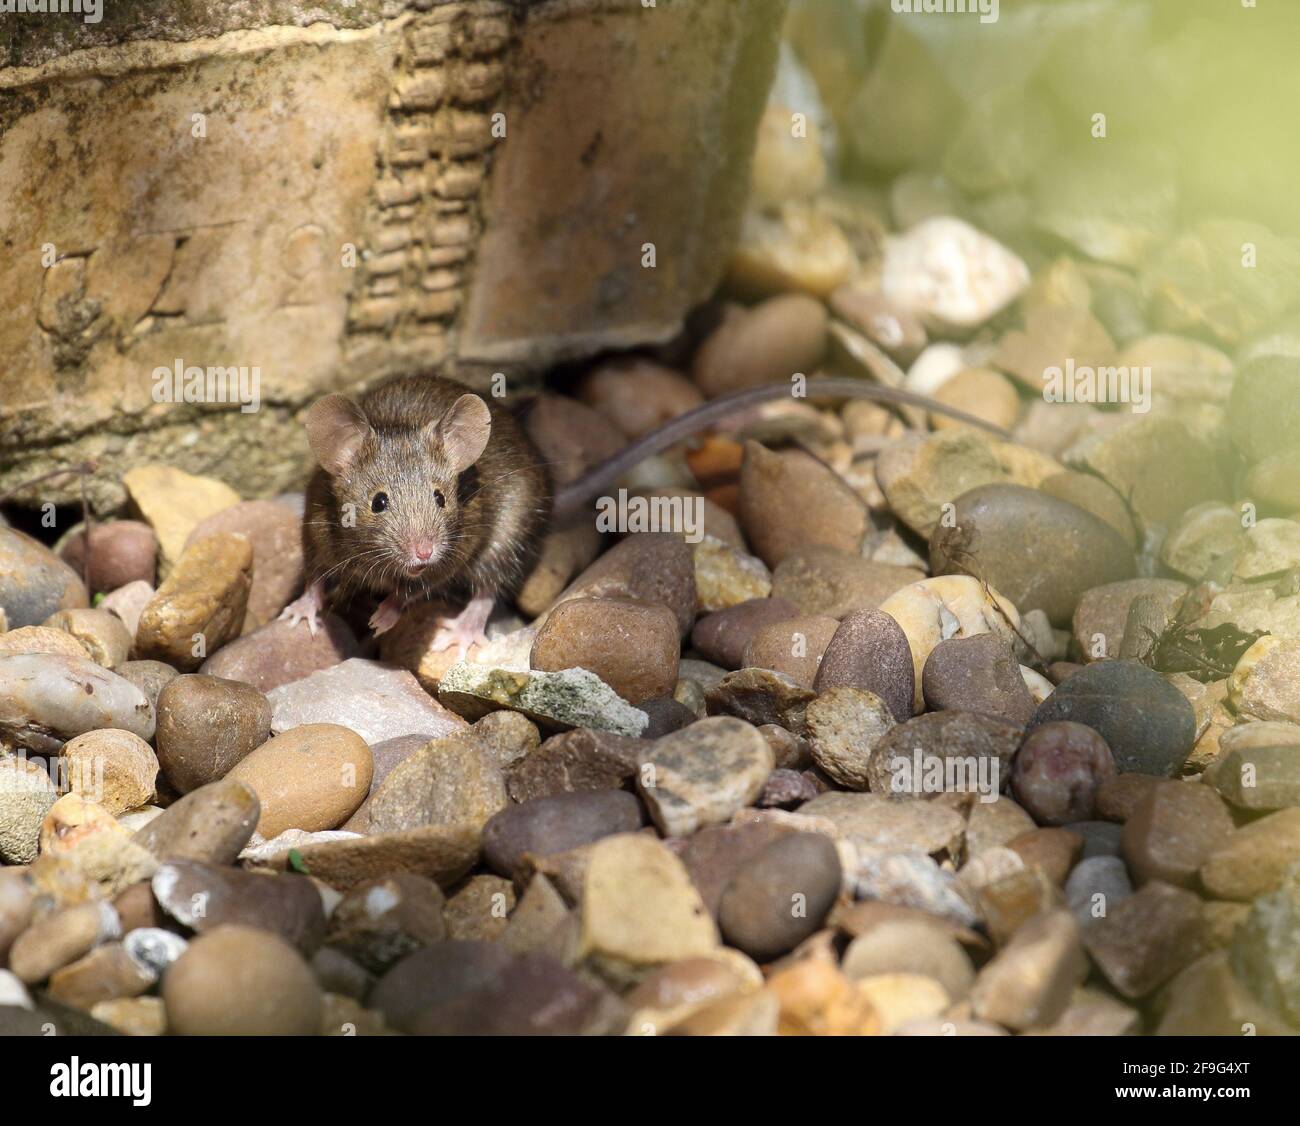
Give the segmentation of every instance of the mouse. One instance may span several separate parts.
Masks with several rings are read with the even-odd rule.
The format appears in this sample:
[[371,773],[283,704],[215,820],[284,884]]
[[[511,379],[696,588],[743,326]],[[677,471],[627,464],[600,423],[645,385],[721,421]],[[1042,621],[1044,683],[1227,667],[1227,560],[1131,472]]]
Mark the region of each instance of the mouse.
[[[764,384],[718,397],[668,421],[554,492],[545,463],[517,418],[509,410],[437,375],[414,375],[387,381],[355,400],[341,393],[329,394],[309,406],[301,418],[317,465],[307,486],[303,526],[305,592],[280,615],[294,626],[304,620],[314,635],[327,599],[346,600],[365,593],[382,599],[368,622],[376,637],[394,627],[406,606],[417,599],[467,600],[460,614],[440,620],[431,645],[435,652],[456,646],[461,658],[472,645],[486,641],[485,628],[497,598],[511,594],[525,576],[546,529],[581,517],[591,502],[639,462],[756,405],[794,396],[792,383]],[[805,379],[800,397],[869,400],[937,412],[1009,439],[1005,430],[946,404],[905,390],[850,377]]]
[[328,394],[311,405],[301,418],[317,466],[307,485],[303,521],[304,593],[281,614],[293,626],[304,620],[314,635],[328,596],[343,601],[367,592],[382,599],[368,623],[376,636],[391,630],[408,604],[417,599],[467,600],[460,614],[440,621],[431,643],[436,651],[457,645],[461,654],[485,638],[485,626],[499,594],[510,592],[523,578],[547,521],[551,490],[542,459],[515,418],[502,407],[468,391],[463,385],[435,376],[409,376],[383,383],[356,401],[343,394]]

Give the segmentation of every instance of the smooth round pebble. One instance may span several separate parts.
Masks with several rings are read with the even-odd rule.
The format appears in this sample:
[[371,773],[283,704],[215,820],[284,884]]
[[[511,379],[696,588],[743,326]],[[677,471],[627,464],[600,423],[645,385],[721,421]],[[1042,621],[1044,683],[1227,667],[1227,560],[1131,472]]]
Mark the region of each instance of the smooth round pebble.
[[1096,812],[1096,800],[1099,787],[1118,773],[1113,757],[1105,741],[1093,728],[1071,722],[1053,722],[1037,727],[1026,736],[1012,765],[1012,791],[1018,802],[1042,825],[1065,826],[1072,822],[1092,820]]

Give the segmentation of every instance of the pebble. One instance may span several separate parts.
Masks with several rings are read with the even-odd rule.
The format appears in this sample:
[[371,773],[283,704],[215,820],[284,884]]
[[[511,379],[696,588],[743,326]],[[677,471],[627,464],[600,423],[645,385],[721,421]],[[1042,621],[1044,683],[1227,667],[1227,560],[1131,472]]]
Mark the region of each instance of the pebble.
[[1300,983],[1294,969],[1296,936],[1300,931],[1300,866],[1292,866],[1276,889],[1254,901],[1248,913],[1233,935],[1230,951],[1231,965],[1236,974],[1251,993],[1294,1025],[1300,1024]]
[[430,738],[440,738],[465,729],[465,721],[427,695],[411,672],[361,658],[352,658],[292,682],[278,686],[266,694],[272,706],[271,731],[277,735],[305,724],[332,724],[351,729],[370,745],[406,735],[420,734]]
[[273,711],[267,697],[247,683],[201,674],[188,674],[169,679],[158,696],[157,755],[166,780],[181,794],[226,777],[233,768],[269,738]]
[[1219,557],[1236,550],[1244,534],[1241,512],[1224,503],[1212,501],[1196,505],[1186,511],[1164,539],[1160,551],[1161,562],[1167,567],[1191,580],[1199,580],[1205,576]]
[[171,919],[201,934],[226,924],[242,924],[275,933],[308,955],[321,944],[327,924],[321,895],[313,881],[300,875],[265,874],[190,860],[172,860],[158,867],[151,881],[154,898]]
[[99,1002],[120,998],[137,996],[147,991],[157,982],[159,974],[154,968],[140,961],[120,941],[100,945],[77,960],[54,972],[50,977],[46,992],[47,997],[66,1005],[88,1011]]
[[1036,866],[1046,873],[1055,884],[1062,885],[1081,854],[1084,842],[1082,837],[1063,828],[1038,828],[1010,840],[1007,847],[1022,859],[1026,867]]
[[1300,640],[1290,640],[1272,636],[1260,637],[1242,656],[1229,679],[1229,701],[1239,716],[1264,721],[1300,723]]
[[[108,523],[92,525],[88,539],[90,543],[90,589],[105,592],[133,583],[153,583],[157,574],[157,559],[159,544],[152,528],[138,520],[109,520]],[[87,535],[83,527],[65,537],[59,545],[59,555],[79,576],[85,573]]]
[[1278,577],[1300,566],[1300,521],[1274,518],[1261,519],[1246,530],[1242,539],[1233,572],[1236,578],[1246,582]]
[[1168,614],[1189,589],[1184,583],[1165,579],[1134,579],[1095,587],[1083,595],[1073,616],[1072,627],[1074,639],[1085,661],[1094,661],[1116,656],[1120,654],[1131,608],[1136,601],[1152,595]]
[[97,892],[110,896],[141,880],[148,879],[157,867],[156,859],[132,840],[133,833],[95,802],[87,800],[74,793],[64,795],[50,807],[40,829],[40,851],[43,857],[66,859],[88,884],[98,885]]
[[433,825],[461,827],[476,835],[493,816],[509,804],[503,774],[479,741],[469,734],[430,741],[395,767],[372,795],[369,806],[369,827],[372,832],[393,832]]
[[787,200],[775,214],[749,209],[743,216],[739,238],[728,264],[726,278],[727,288],[743,295],[785,294],[789,291],[798,291],[824,297],[849,280],[858,264],[853,248],[840,226],[827,214],[820,201]]
[[799,808],[800,814],[824,819],[832,824],[840,837],[852,843],[861,853],[912,850],[925,854],[955,853],[959,848],[964,829],[964,819],[960,813],[934,802],[896,802],[878,793],[854,793],[829,790]]
[[925,577],[918,569],[876,562],[826,547],[811,547],[792,553],[783,560],[773,574],[772,596],[789,602],[805,614],[841,619],[854,611],[873,610],[894,593]]
[[1082,855],[1084,859],[1094,856],[1119,856],[1122,833],[1122,826],[1099,820],[1088,820],[1071,823],[1063,827],[1083,837],[1084,846]]
[[154,584],[157,569],[158,541],[152,529],[142,522],[130,520],[115,520],[92,526],[88,538],[84,526],[66,535],[58,547],[58,554],[77,575],[83,575],[89,541],[90,568],[88,574],[90,589],[95,592],[108,592],[138,581]]
[[1026,810],[1009,797],[1001,796],[994,802],[977,802],[971,805],[967,818],[966,853],[968,857],[974,858],[991,849],[1004,848],[1013,840],[1035,829],[1035,821]]
[[554,485],[558,488],[574,481],[586,471],[619,451],[625,443],[620,436],[596,411],[572,398],[554,394],[542,394],[536,398],[525,418],[526,433],[542,456],[542,463],[548,466]]
[[579,668],[566,669],[559,672],[527,672],[476,665],[467,661],[453,666],[439,683],[439,701],[452,712],[476,721],[492,710],[507,708],[521,713],[544,730],[553,731],[581,727],[603,730],[629,736],[639,736],[648,726],[649,716],[629,704],[592,672]]
[[1038,487],[1042,492],[1061,501],[1069,503],[1090,513],[1110,526],[1121,538],[1131,551],[1137,548],[1137,534],[1125,502],[1115,490],[1099,478],[1085,473],[1068,470],[1044,479]]
[[1065,882],[1065,894],[1069,908],[1080,926],[1086,928],[1096,920],[1105,917],[1113,907],[1121,903],[1133,893],[1133,887],[1125,862],[1117,856],[1093,856],[1082,859],[1070,873]]
[[177,669],[162,662],[147,660],[132,661],[120,665],[116,671],[121,677],[137,687],[145,696],[156,715],[157,703],[163,687],[180,673]]
[[635,796],[621,790],[602,790],[587,792],[567,793],[538,798],[503,808],[483,826],[481,838],[484,862],[493,871],[522,885],[526,875],[529,856],[543,857],[575,849],[616,834],[636,832],[645,822],[645,813]]
[[167,1032],[165,1007],[161,998],[150,996],[113,999],[99,1002],[92,1007],[90,1014],[92,1018],[127,1036],[162,1036]]
[[148,803],[154,797],[159,766],[158,758],[147,742],[127,730],[101,729],[79,735],[65,744],[61,761],[69,773],[71,791],[98,802],[114,816]]
[[907,639],[912,656],[914,677],[913,713],[923,711],[923,669],[928,656],[940,642],[956,637],[968,637],[989,633],[1010,637],[1019,625],[1019,614],[1011,603],[970,576],[943,576],[922,581],[903,588],[878,607],[898,623]]
[[114,615],[123,623],[131,637],[133,646],[142,613],[156,592],[155,587],[143,581],[137,581],[111,591],[100,600],[98,608]]
[[1138,885],[1154,879],[1185,887],[1195,887],[1201,865],[1232,836],[1235,826],[1226,806],[1218,795],[1208,787],[1194,783],[1173,783],[1155,786],[1136,807],[1125,823],[1122,838],[1122,855]]
[[882,296],[929,323],[951,329],[968,329],[978,327],[1016,299],[1029,286],[1030,274],[1026,263],[1000,243],[956,217],[944,215],[925,219],[903,234],[887,239],[880,280]]
[[0,525],[0,610],[9,630],[38,625],[60,610],[88,606],[88,594],[79,575],[45,546],[21,532]]
[[760,808],[791,808],[815,797],[820,792],[817,782],[811,772],[800,773],[778,767],[769,776],[755,804]]
[[996,804],[997,795],[1010,774],[1011,762],[1021,739],[1019,729],[987,716],[970,712],[933,712],[915,717],[889,730],[876,742],[866,766],[871,792],[896,798],[932,796],[937,793],[977,793],[987,804]]
[[1097,816],[1106,820],[1124,823],[1153,790],[1163,785],[1167,779],[1145,774],[1126,773],[1105,780],[1098,788],[1096,798],[1096,808]]
[[622,833],[599,840],[591,848],[583,885],[577,956],[608,979],[628,981],[643,976],[644,969],[711,953],[719,944],[718,930],[680,862],[664,844],[646,835]]
[[166,1009],[168,1031],[176,1035],[214,1036],[315,1035],[320,1027],[322,997],[310,968],[298,952],[277,935],[247,926],[227,924],[196,938],[163,978],[162,996]]
[[32,919],[35,906],[35,891],[24,870],[8,867],[0,867],[0,963],[7,964],[9,951],[14,940],[25,930]]
[[160,464],[149,464],[133,468],[123,475],[123,481],[132,505],[157,535],[160,555],[159,566],[163,576],[181,555],[190,532],[200,520],[240,502],[240,496],[227,485],[213,478],[192,475],[174,467]]
[[768,991],[777,997],[779,1005],[777,1032],[781,1035],[810,1036],[872,1036],[880,1034],[880,1023],[874,1009],[861,990],[832,965],[814,959],[794,963],[774,974],[768,983]]
[[671,693],[677,679],[680,642],[676,617],[668,607],[615,598],[572,598],[554,607],[534,640],[530,660],[532,669],[551,672],[578,667],[591,671],[632,705]]
[[810,703],[806,712],[806,732],[815,764],[838,784],[853,790],[866,790],[870,783],[869,764],[872,752],[881,738],[895,725],[894,715],[886,702],[872,692],[852,687],[837,687],[823,690],[816,700]]
[[959,1001],[966,997],[975,979],[975,971],[968,956],[944,924],[918,919],[901,918],[883,921],[853,939],[844,953],[841,968],[851,981],[883,974],[896,973],[916,974],[938,981],[952,1000]]
[[882,1035],[890,1035],[913,1021],[937,1017],[948,1008],[952,1000],[939,982],[925,975],[910,973],[886,973],[860,978],[856,983],[859,992],[871,1007],[879,1022]]
[[45,627],[64,631],[76,639],[96,662],[106,668],[116,669],[127,661],[133,644],[132,634],[118,617],[102,609],[79,608],[55,613],[43,623]]
[[143,693],[128,681],[85,657],[74,657],[51,654],[0,654],[0,734],[19,746],[41,753],[56,751],[72,737],[101,728],[124,729],[148,741],[154,734],[154,711]]
[[634,440],[704,402],[700,390],[679,372],[639,354],[603,360],[582,377],[577,389],[578,398],[609,421],[629,440]]
[[424,1009],[409,1027],[412,1035],[437,1036],[508,1036],[531,1035],[575,1036],[607,1033],[621,1021],[622,1010],[598,984],[577,975],[553,958],[537,952],[515,958],[485,983],[442,1004]]
[[447,899],[443,909],[443,917],[448,938],[454,940],[473,940],[492,941],[500,938],[506,929],[517,902],[514,886],[510,880],[494,875],[484,874],[471,877],[461,889]]
[[772,670],[745,668],[729,674],[705,693],[707,710],[711,715],[722,714],[734,715],[758,727],[776,725],[796,733],[803,732],[807,703],[816,697],[814,692],[796,683],[790,678]]
[[1104,739],[1092,728],[1079,723],[1065,721],[1045,723],[1035,728],[1024,739],[1012,765],[1011,789],[1017,800],[1039,824],[1058,826],[1092,819],[1096,813],[1098,788],[1118,774],[1111,752]]
[[997,484],[1015,485],[1036,489],[1042,481],[1061,472],[1061,464],[1038,451],[1001,440],[968,426],[929,434],[913,433],[891,442],[880,453],[875,466],[875,478],[894,515],[927,541],[945,519],[952,521],[952,504],[965,494],[979,487]]
[[1121,773],[1134,772],[1166,777],[1175,776],[1191,752],[1196,736],[1196,719],[1190,702],[1158,673],[1135,661],[1110,660],[1092,663],[1066,680],[1038,709],[1030,729],[1061,721],[1081,723],[1094,729],[1105,740]]
[[1295,807],[1267,815],[1237,828],[1223,844],[1207,857],[1200,871],[1201,883],[1214,898],[1248,902],[1272,890],[1279,885],[1288,867],[1300,859],[1300,809]]
[[141,614],[135,640],[135,654],[140,658],[162,660],[185,672],[197,669],[207,657],[241,634],[252,580],[252,549],[246,538],[226,533],[211,535],[188,546]]
[[1258,812],[1277,810],[1300,805],[1300,744],[1293,742],[1287,745],[1237,748],[1222,754],[1211,785],[1226,800],[1236,808]]
[[919,318],[877,292],[851,281],[832,292],[828,301],[831,312],[861,332],[873,343],[887,352],[900,363],[909,362],[917,357],[928,344],[928,336],[924,326]]
[[975,897],[987,931],[996,946],[1000,949],[1006,946],[1026,923],[1043,913],[1056,910],[1064,904],[1060,888],[1039,868],[1023,868],[1017,871],[996,878],[977,890]]
[[31,1010],[34,1008],[31,997],[25,986],[14,974],[7,970],[0,970],[0,1009],[15,1007]]
[[988,583],[1023,612],[1042,609],[1054,626],[1068,625],[1083,593],[1095,587],[1132,578],[1136,568],[1130,545],[1106,523],[1084,509],[1031,488],[1012,484],[987,484],[955,497],[950,514],[938,524],[930,540],[930,561],[932,574],[970,574]]
[[702,616],[691,631],[691,645],[708,659],[727,669],[743,668],[746,648],[753,637],[766,626],[799,617],[799,608],[781,597],[749,600],[731,607]]
[[801,450],[772,451],[750,440],[744,444],[744,459],[741,470],[739,520],[753,552],[771,568],[776,568],[789,556],[807,547],[824,547],[856,555],[869,527],[867,509],[859,497],[832,470],[811,455]]
[[1065,461],[1073,467],[1084,469],[1101,477],[1125,498],[1140,528],[1169,528],[1187,509],[1200,502],[1225,498],[1227,491],[1211,448],[1177,419],[1163,415],[1149,414],[1125,417],[1115,425],[1103,428],[1079,441],[1065,453]]
[[656,825],[665,836],[685,836],[706,825],[721,823],[756,800],[775,765],[773,751],[762,735],[749,724],[730,716],[711,717],[654,741],[646,751],[637,778],[637,789]]
[[257,794],[261,811],[256,830],[267,840],[290,828],[313,832],[332,829],[344,823],[368,795],[374,764],[368,747],[358,734],[341,726],[329,724],[300,725],[263,743],[236,763],[225,775],[226,779],[243,782]]
[[7,864],[27,864],[36,859],[39,848],[40,827],[59,794],[48,773],[40,764],[18,756],[0,757],[0,862]]
[[38,654],[42,653],[81,658],[85,658],[90,655],[84,645],[69,633],[63,630],[44,626],[28,626],[0,633],[0,654]]
[[1196,895],[1158,880],[1152,880],[1118,904],[1110,904],[1107,913],[1084,931],[1084,944],[1095,965],[1124,997],[1134,1000],[1146,996],[1203,953],[1204,923],[1201,902]]
[[1023,728],[1033,717],[1036,705],[1023,677],[1009,640],[998,634],[983,634],[975,636],[942,641],[932,650],[925,663],[922,676],[922,690],[927,708],[934,711],[953,710],[979,713],[1008,724]]
[[894,618],[878,610],[861,610],[852,612],[844,617],[822,656],[813,686],[821,694],[840,687],[854,688],[873,693],[885,702],[894,718],[901,723],[911,716],[914,691],[914,671],[911,650],[906,636]]
[[729,392],[789,379],[796,372],[814,372],[826,348],[828,317],[825,307],[815,298],[800,294],[788,294],[763,301],[747,310],[735,310],[699,345],[693,361],[692,378],[707,398],[715,398]]
[[443,917],[444,897],[436,884],[426,878],[408,873],[396,873],[391,876],[358,884],[348,891],[330,916],[326,942],[375,974],[381,974],[412,951],[441,941],[447,936]]
[[1294,356],[1264,355],[1251,359],[1238,370],[1229,402],[1226,422],[1235,444],[1252,461],[1258,461],[1270,455],[1294,450],[1300,443],[1300,423],[1294,409],[1279,409],[1281,404],[1293,404],[1292,395],[1300,384],[1300,371]]
[[161,860],[190,859],[220,865],[232,863],[252,837],[261,814],[257,794],[244,782],[234,779],[224,779],[200,787],[183,796],[136,833],[135,841]]
[[831,839],[816,833],[793,833],[779,838],[742,866],[723,890],[718,908],[718,925],[726,941],[760,962],[767,962],[789,951],[820,928],[840,890],[841,870],[837,851]]
[[630,1034],[656,1035],[666,1031],[713,1002],[734,994],[752,989],[754,984],[747,981],[735,967],[721,959],[702,957],[681,960],[651,971],[624,999],[630,1012],[627,1029]]
[[419,949],[399,961],[375,985],[367,999],[368,1006],[382,1013],[389,1027],[408,1032],[422,1012],[464,993],[468,993],[496,977],[512,960],[511,953],[499,944],[474,941],[446,941]]
[[307,677],[315,672],[327,669],[358,655],[359,647],[350,627],[334,614],[326,613],[321,616],[321,628],[313,635],[307,630],[276,619],[229,643],[208,658],[199,669],[202,674],[248,683],[263,693]]
[[1247,1030],[1257,1035],[1294,1036],[1294,1026],[1283,1022],[1278,1013],[1269,1009],[1243,983],[1232,967],[1229,953],[1219,950],[1206,955],[1185,968],[1169,983],[1162,995],[1162,1013],[1154,1034],[1161,1036],[1240,1036]]
[[694,577],[694,563],[692,549],[680,534],[668,532],[645,532],[627,536],[585,569],[559,597],[558,602],[580,597],[630,600],[636,602],[663,605],[672,611],[677,621],[679,637],[684,637],[690,630],[696,614],[698,600]]
[[620,789],[630,783],[640,762],[640,752],[646,744],[641,740],[606,732],[580,728],[552,736],[521,761],[506,770],[506,783],[511,799],[519,803],[560,793]]
[[[504,771],[524,760],[540,747],[541,737],[537,726],[519,713],[503,710],[487,714],[473,726],[472,733],[474,739],[493,763]],[[372,782],[372,792],[376,786]]]
[[232,534],[243,536],[252,547],[253,558],[252,584],[248,594],[243,632],[248,632],[272,620],[303,587],[301,521],[288,507],[273,501],[253,500],[232,505],[199,521],[185,539],[186,550],[207,535]]
[[869,851],[859,853],[858,862],[851,875],[854,892],[859,898],[879,901],[885,904],[913,908],[926,914],[966,928],[974,926],[978,920],[977,914],[960,887],[954,874],[940,867],[934,859],[917,851]]
[[734,876],[771,844],[797,831],[787,825],[764,821],[734,821],[730,824],[706,827],[689,837],[673,843],[694,884],[711,916],[717,917],[722,895]]
[[14,940],[9,952],[9,970],[23,983],[31,985],[45,981],[52,973],[82,957],[99,943],[116,939],[120,934],[120,922],[111,905],[101,902],[91,902],[63,908],[45,916],[34,922]]
[[[934,391],[933,398],[1004,430],[1011,430],[1018,420],[1021,408],[1019,396],[1012,382],[999,372],[986,368],[963,368]],[[929,422],[934,430],[954,429],[970,425],[945,415],[932,411]]]
[[840,624],[833,618],[822,616],[798,616],[761,627],[751,638],[744,652],[743,663],[746,668],[763,668],[782,674],[803,687],[811,688],[816,677],[821,657]]
[[1087,974],[1088,964],[1081,943],[1079,926],[1067,911],[1057,910],[1036,916],[1019,928],[1011,939],[980,972],[971,992],[972,1007],[976,1017],[1018,1031],[1050,1025],[1062,1015]]
[[757,557],[706,534],[694,551],[695,582],[701,612],[712,612],[743,603],[751,599],[767,597],[771,591],[771,575],[766,565]]

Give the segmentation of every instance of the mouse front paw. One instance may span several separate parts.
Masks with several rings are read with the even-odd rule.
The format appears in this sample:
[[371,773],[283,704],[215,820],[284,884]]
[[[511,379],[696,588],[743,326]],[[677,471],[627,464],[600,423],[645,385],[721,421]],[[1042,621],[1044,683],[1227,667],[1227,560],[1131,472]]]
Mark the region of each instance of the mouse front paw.
[[310,633],[314,638],[320,627],[320,616],[323,604],[323,593],[318,584],[312,584],[300,597],[288,605],[281,613],[280,620],[288,620],[291,629],[301,621],[307,622]]
[[369,619],[368,624],[374,636],[378,637],[392,629],[398,622],[405,604],[403,600],[394,595],[390,595],[382,602]]
[[494,602],[493,598],[477,596],[470,601],[462,612],[454,618],[442,621],[430,644],[430,649],[436,653],[457,646],[458,658],[462,660],[473,646],[486,644],[488,640],[485,630]]

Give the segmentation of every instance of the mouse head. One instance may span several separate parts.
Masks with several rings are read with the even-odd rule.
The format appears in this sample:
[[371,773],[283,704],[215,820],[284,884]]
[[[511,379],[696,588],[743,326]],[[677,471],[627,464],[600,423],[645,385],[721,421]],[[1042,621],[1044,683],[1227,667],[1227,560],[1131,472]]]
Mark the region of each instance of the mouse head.
[[344,527],[356,527],[368,546],[380,550],[376,560],[413,582],[447,562],[460,525],[459,477],[479,460],[490,437],[491,417],[485,402],[473,393],[460,396],[441,418],[422,427],[376,429],[356,402],[341,394],[331,394],[314,403],[302,416],[310,445],[321,468],[330,476]]

